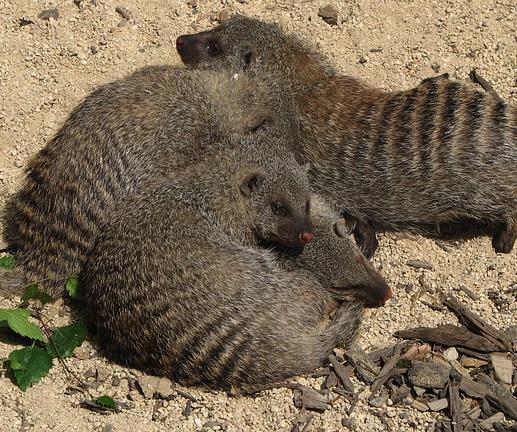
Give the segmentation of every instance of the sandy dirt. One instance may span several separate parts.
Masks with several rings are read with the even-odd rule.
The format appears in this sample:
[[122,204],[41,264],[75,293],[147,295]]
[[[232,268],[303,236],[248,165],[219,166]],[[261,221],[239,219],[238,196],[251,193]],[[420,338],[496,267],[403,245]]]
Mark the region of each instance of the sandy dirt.
[[[146,64],[180,63],[173,44],[178,35],[212,27],[223,8],[278,22],[288,29],[316,42],[319,48],[345,73],[360,77],[369,83],[387,89],[410,88],[426,77],[447,72],[454,78],[465,79],[472,68],[477,68],[503,98],[515,103],[517,98],[517,11],[514,0],[492,0],[452,1],[412,0],[398,1],[354,0],[333,2],[339,13],[339,24],[331,27],[318,16],[318,9],[328,2],[313,1],[233,0],[211,1],[199,0],[197,8],[178,0],[85,0],[79,3],[71,0],[0,0],[0,198],[2,202],[19,187],[25,163],[56,131],[73,107],[98,85],[122,76]],[[130,404],[131,408],[107,417],[78,407],[82,395],[65,395],[66,386],[74,383],[60,367],[55,367],[49,376],[24,393],[15,386],[4,371],[0,372],[0,431],[123,431],[216,430],[222,427],[230,431],[289,431],[299,410],[293,406],[292,390],[278,389],[261,393],[254,397],[230,397],[224,393],[206,392],[200,389],[186,389],[197,398],[188,417],[182,415],[187,399],[178,395],[153,414],[156,400],[146,400],[127,383],[139,373],[110,363],[87,342],[89,359],[67,359],[68,366],[79,375],[92,368],[99,368],[108,378],[91,391],[94,395],[107,394]],[[369,312],[358,343],[367,350],[395,342],[391,334],[398,329],[456,321],[452,314],[433,311],[420,301],[436,302],[440,292],[453,292],[490,323],[502,329],[517,324],[517,302],[514,296],[502,292],[517,283],[517,251],[507,255],[495,255],[487,237],[443,245],[421,236],[381,235],[381,247],[373,261],[395,289],[395,298],[384,308]],[[364,403],[365,391],[353,415],[356,431],[432,431],[439,413],[421,413],[413,409],[391,407],[373,408]],[[316,414],[308,431],[344,431],[342,424],[349,404],[341,399],[323,414]],[[0,333],[0,358],[5,358],[18,342]],[[409,259],[423,259],[433,264],[433,270],[413,269],[406,264]],[[59,19],[47,21],[37,18],[40,11],[58,7]],[[479,300],[473,301],[457,289],[462,284],[479,294]],[[128,23],[114,10],[120,4],[129,10],[131,18]],[[1,300],[0,307],[15,306],[16,300]],[[319,386],[319,379],[298,379]],[[67,316],[56,319],[56,326],[66,322]],[[32,24],[20,26],[20,19],[31,20]],[[112,385],[115,377],[121,378],[119,385]],[[426,292],[416,299],[423,286]],[[385,425],[379,418],[385,412]]]

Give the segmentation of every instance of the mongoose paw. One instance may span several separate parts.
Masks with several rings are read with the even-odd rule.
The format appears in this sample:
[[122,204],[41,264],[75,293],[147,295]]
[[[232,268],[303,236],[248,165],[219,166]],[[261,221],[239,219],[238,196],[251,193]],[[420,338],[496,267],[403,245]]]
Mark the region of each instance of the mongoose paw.
[[517,237],[517,224],[515,227],[511,227],[502,229],[497,231],[494,235],[492,239],[492,245],[496,253],[510,253],[512,250]]
[[376,231],[366,224],[358,220],[354,229],[354,237],[361,251],[366,258],[369,259],[373,256],[379,245],[376,235]]

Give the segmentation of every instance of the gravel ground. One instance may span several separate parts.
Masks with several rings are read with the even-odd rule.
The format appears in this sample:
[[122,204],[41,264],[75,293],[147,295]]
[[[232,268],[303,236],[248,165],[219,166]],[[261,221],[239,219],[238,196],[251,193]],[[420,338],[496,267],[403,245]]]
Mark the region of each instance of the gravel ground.
[[[281,23],[286,29],[316,41],[319,50],[329,56],[344,73],[360,77],[369,83],[386,89],[409,88],[425,77],[447,71],[453,78],[464,79],[474,66],[490,82],[502,97],[515,103],[517,98],[517,12],[514,1],[473,0],[451,1],[408,0],[402,1],[338,1],[333,4],[339,12],[338,26],[330,26],[318,16],[318,9],[327,2],[314,1],[232,0],[213,1],[121,0],[48,1],[34,0],[0,0],[0,199],[2,203],[19,185],[26,160],[44,145],[79,101],[98,85],[126,74],[141,66],[162,63],[180,63],[173,44],[177,35],[212,27],[222,11],[236,11]],[[0,430],[113,431],[216,430],[221,423],[230,431],[289,431],[298,412],[293,403],[291,390],[277,389],[261,393],[254,397],[230,397],[224,393],[183,388],[197,398],[188,417],[182,415],[187,399],[179,395],[158,409],[156,400],[145,400],[127,383],[139,373],[110,363],[87,344],[89,359],[67,359],[68,366],[79,375],[90,369],[100,368],[108,378],[91,391],[94,395],[107,394],[130,403],[131,408],[115,415],[105,416],[78,407],[79,395],[65,395],[66,386],[72,383],[60,366],[34,387],[23,394],[2,371],[0,378]],[[395,289],[395,297],[385,308],[369,312],[358,343],[367,350],[393,343],[392,333],[400,329],[456,321],[452,314],[430,310],[422,301],[435,302],[440,291],[453,292],[486,320],[501,329],[517,323],[516,298],[501,292],[517,282],[517,253],[496,256],[487,237],[444,245],[420,236],[390,235],[381,236],[381,247],[373,261]],[[356,431],[431,431],[438,413],[423,413],[407,408],[372,408],[362,401],[369,393],[365,390],[353,416]],[[308,431],[341,431],[349,403],[338,399],[331,410],[315,416]],[[0,337],[0,358],[5,358],[17,343],[2,333]],[[413,259],[426,260],[434,266],[432,270],[415,269],[406,264]],[[42,20],[37,14],[55,7],[60,11],[58,19]],[[474,301],[457,290],[462,284],[479,294],[479,300]],[[114,10],[123,5],[130,13],[129,22]],[[300,378],[300,382],[319,386],[321,380]],[[15,306],[13,300],[0,300],[0,307]],[[67,315],[57,318],[55,325],[65,324]],[[113,377],[120,377],[119,385],[113,385]]]

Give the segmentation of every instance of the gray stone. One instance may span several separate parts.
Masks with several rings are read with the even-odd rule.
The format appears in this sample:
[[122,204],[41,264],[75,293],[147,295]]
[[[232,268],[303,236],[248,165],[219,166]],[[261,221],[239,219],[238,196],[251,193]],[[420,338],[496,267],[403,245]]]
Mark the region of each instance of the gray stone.
[[448,406],[448,401],[446,398],[442,398],[435,401],[429,402],[427,404],[429,408],[433,411],[439,411],[447,408]]
[[337,25],[338,21],[338,12],[336,8],[331,5],[327,5],[323,7],[320,7],[318,15],[328,24],[331,25]]
[[494,371],[495,377],[498,381],[508,388],[512,384],[513,366],[512,359],[501,353],[492,353],[491,356],[491,360]]
[[457,360],[459,355],[455,347],[449,347],[451,348],[447,348],[443,353],[443,355],[448,361]]
[[374,398],[369,401],[369,405],[376,408],[379,408],[385,405],[388,399],[388,395],[389,394],[385,393],[379,396]]
[[167,378],[162,377],[159,381],[156,387],[156,393],[158,393],[159,397],[164,398],[169,398],[174,392],[172,381]]
[[408,377],[411,383],[416,386],[426,388],[435,388],[440,389],[444,388],[448,380],[451,367],[441,363],[431,362],[413,361],[411,369],[409,370]]
[[140,387],[142,393],[145,399],[150,399],[153,397],[159,383],[160,379],[159,377],[151,376],[143,376],[138,379],[138,383]]
[[418,386],[414,386],[413,388],[415,392],[415,394],[419,397],[421,397],[426,391],[426,389]]

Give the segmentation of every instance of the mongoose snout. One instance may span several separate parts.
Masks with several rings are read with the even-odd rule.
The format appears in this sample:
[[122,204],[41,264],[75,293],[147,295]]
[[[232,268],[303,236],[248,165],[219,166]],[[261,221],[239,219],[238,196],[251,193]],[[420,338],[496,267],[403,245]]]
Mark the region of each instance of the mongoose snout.
[[182,35],[177,38],[176,45],[177,50],[183,62],[189,65],[195,65],[200,62],[202,56],[200,53],[206,54],[206,56],[213,56],[217,55],[220,48],[218,44],[214,41],[209,41],[208,35],[204,32],[196,35]]

